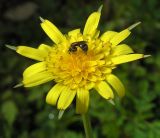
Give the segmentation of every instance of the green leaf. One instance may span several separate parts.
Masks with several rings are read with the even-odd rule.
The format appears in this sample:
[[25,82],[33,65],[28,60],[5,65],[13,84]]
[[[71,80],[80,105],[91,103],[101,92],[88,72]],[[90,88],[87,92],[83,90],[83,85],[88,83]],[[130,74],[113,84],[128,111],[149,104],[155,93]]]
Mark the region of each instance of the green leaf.
[[3,103],[2,106],[2,110],[1,108],[2,112],[2,113],[4,117],[10,126],[11,125],[12,125],[15,120],[18,113],[18,109],[16,105],[13,101],[7,101]]

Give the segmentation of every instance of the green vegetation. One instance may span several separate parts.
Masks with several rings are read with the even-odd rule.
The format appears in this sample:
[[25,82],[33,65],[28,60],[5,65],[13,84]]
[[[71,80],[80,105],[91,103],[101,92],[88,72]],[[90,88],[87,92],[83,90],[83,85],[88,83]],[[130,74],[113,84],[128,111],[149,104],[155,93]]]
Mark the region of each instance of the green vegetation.
[[[25,7],[27,3],[19,0],[9,1],[2,0],[0,3],[0,52],[1,59],[0,66],[0,73],[1,79],[0,88],[1,92],[0,101],[0,138],[84,138],[84,133],[82,121],[80,116],[75,114],[75,108],[74,104],[65,112],[61,120],[57,119],[58,113],[57,109],[45,103],[45,97],[48,91],[54,84],[53,82],[32,88],[26,89],[22,87],[13,90],[13,86],[20,82],[22,78],[22,74],[23,70],[34,62],[34,61],[25,58],[8,49],[4,46],[5,44],[18,45],[22,44],[36,47],[41,43],[52,44],[51,40],[49,40],[39,25],[39,15],[50,20],[65,33],[72,29],[83,27],[89,14],[103,4],[102,15],[100,26],[100,31],[113,30],[119,31],[141,20],[142,24],[132,30],[132,35],[128,38],[126,43],[130,45],[138,53],[150,54],[153,56],[142,60],[136,61],[132,63],[122,65],[114,72],[122,81],[126,88],[126,96],[122,100],[116,99],[116,105],[114,106],[102,98],[95,92],[91,92],[89,112],[91,118],[94,135],[95,138],[159,138],[160,136],[160,79],[160,43],[159,39],[160,21],[160,2],[156,0],[145,1],[141,0],[123,0],[115,1],[107,0],[99,2],[88,0],[75,1],[73,0],[45,0],[41,1],[37,0],[32,1],[28,7]],[[18,7],[19,9],[18,13],[13,14]]]

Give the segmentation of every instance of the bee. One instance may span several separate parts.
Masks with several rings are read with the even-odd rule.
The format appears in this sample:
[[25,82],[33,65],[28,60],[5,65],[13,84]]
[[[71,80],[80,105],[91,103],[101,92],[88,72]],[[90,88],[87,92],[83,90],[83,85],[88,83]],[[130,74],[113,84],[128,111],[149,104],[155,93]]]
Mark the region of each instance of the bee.
[[87,46],[86,41],[80,41],[76,42],[73,42],[70,47],[69,50],[69,52],[76,52],[77,51],[77,47],[79,47],[86,53],[88,50],[88,44]]

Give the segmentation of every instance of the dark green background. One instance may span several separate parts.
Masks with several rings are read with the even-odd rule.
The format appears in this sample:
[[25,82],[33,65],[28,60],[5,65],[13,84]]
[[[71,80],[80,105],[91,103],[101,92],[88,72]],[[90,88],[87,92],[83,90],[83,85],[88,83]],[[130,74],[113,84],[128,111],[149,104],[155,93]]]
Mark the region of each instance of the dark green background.
[[75,114],[75,105],[73,104],[65,113],[61,120],[57,119],[58,112],[56,108],[46,104],[45,99],[46,94],[53,84],[52,82],[47,84],[28,89],[22,88],[13,89],[13,86],[21,81],[22,77],[22,73],[24,69],[35,62],[29,59],[22,57],[4,46],[5,44],[18,45],[26,45],[36,47],[41,43],[52,44],[51,40],[45,35],[40,26],[39,16],[49,19],[65,33],[70,30],[81,27],[82,29],[89,14],[97,9],[102,3],[104,6],[102,12],[102,17],[100,23],[100,30],[103,32],[107,30],[114,30],[119,31],[129,26],[138,21],[142,21],[142,24],[133,30],[131,35],[125,42],[131,46],[137,53],[151,54],[152,57],[119,66],[114,72],[122,81],[126,88],[126,96],[121,100],[116,100],[116,105],[113,106],[95,92],[91,92],[91,97],[89,111],[92,123],[94,136],[97,138],[160,138],[160,53],[160,4],[159,0],[107,0],[103,1],[83,0],[78,1],[74,0],[34,0],[30,1],[24,0],[1,0],[0,4],[0,79],[0,138],[84,138],[83,127],[80,116]]

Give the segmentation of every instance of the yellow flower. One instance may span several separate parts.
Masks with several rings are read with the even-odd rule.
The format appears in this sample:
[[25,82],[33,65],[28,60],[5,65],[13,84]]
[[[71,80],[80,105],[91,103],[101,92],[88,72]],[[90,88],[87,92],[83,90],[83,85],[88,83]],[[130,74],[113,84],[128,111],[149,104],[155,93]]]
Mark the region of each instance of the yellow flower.
[[94,88],[104,99],[110,100],[114,98],[113,90],[115,90],[120,97],[123,97],[125,93],[124,87],[120,80],[113,74],[112,75],[112,70],[116,68],[120,64],[147,57],[143,54],[134,54],[133,50],[126,44],[119,44],[131,34],[130,30],[138,24],[136,24],[120,32],[108,31],[100,35],[100,31],[97,29],[99,22],[101,14],[101,10],[97,11],[92,13],[88,18],[84,28],[83,33],[78,29],[73,30],[64,35],[62,34],[56,26],[49,21],[41,18],[41,26],[44,31],[54,43],[52,46],[41,44],[37,49],[25,46],[20,46],[16,47],[16,52],[24,56],[38,61],[38,63],[32,65],[25,70],[23,74],[23,82],[24,87],[31,87],[39,85],[54,80],[56,84],[48,93],[46,97],[46,103],[53,105],[57,105],[58,110],[65,110],[71,103],[76,96],[76,112],[81,114],[86,112],[88,108],[89,102],[89,94],[90,90]]

